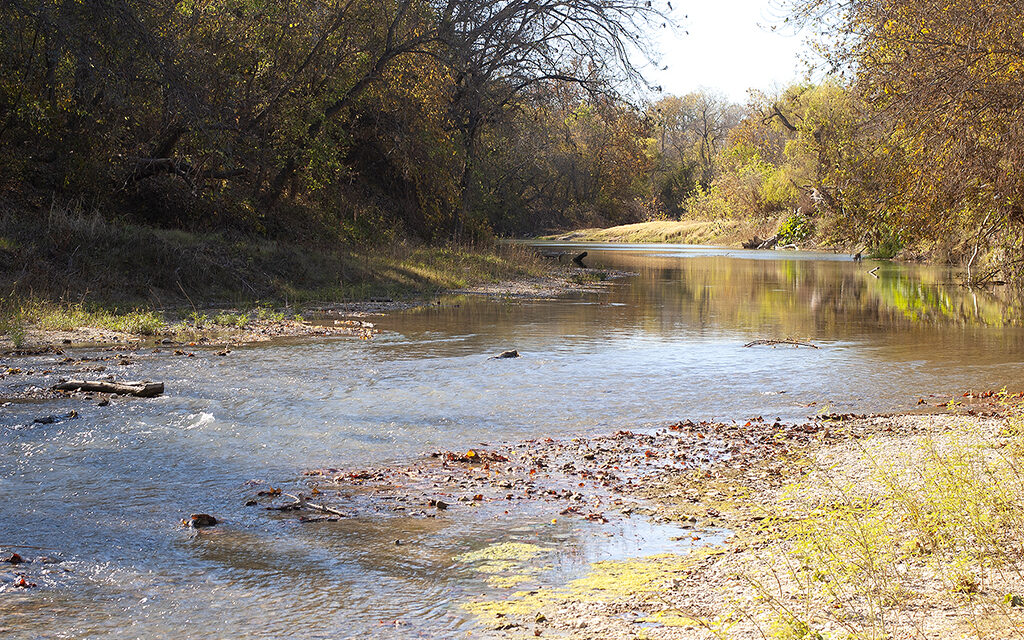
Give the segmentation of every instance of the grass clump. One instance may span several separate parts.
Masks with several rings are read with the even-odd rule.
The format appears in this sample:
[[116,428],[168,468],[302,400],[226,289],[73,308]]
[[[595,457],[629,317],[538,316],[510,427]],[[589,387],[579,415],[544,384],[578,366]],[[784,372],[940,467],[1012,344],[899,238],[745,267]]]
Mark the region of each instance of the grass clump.
[[573,274],[570,279],[573,282],[580,285],[590,285],[606,281],[608,278],[608,273],[604,271],[586,271],[584,272],[578,272]]
[[771,637],[777,640],[825,640],[821,633],[812,629],[807,622],[790,614],[784,614],[776,617],[771,624]]
[[6,306],[2,316],[7,319],[7,327],[14,327],[15,333],[11,333],[11,328],[4,332],[16,343],[23,341],[29,327],[43,330],[58,331],[71,331],[81,328],[91,327],[138,335],[153,335],[167,329],[167,323],[162,314],[153,310],[135,309],[127,311],[94,307],[81,303],[52,302],[40,300],[12,300]]
[[12,297],[4,297],[0,299],[0,337],[5,336],[11,340],[15,348],[21,348],[25,343],[27,332],[23,315],[20,307]]
[[225,327],[231,327],[240,329],[245,327],[249,324],[250,320],[249,314],[245,313],[227,312],[216,314],[213,318],[213,324]]
[[[900,452],[864,446],[864,475],[848,477],[840,469],[819,469],[791,487],[790,515],[777,515],[768,526],[786,551],[774,580],[766,580],[764,575],[747,577],[760,588],[764,602],[790,626],[774,628],[776,638],[818,638],[808,625],[828,625],[846,638],[875,639],[896,637],[915,624],[915,611],[925,604],[955,610],[969,626],[956,632],[980,638],[1024,634],[1024,614],[1015,606],[1012,588],[1024,582],[1024,465],[1020,454],[1024,409],[1019,404],[1007,407],[1011,413],[1001,434],[980,433],[977,427],[943,435],[922,437],[917,446]],[[807,608],[802,614],[791,610],[793,598]]]

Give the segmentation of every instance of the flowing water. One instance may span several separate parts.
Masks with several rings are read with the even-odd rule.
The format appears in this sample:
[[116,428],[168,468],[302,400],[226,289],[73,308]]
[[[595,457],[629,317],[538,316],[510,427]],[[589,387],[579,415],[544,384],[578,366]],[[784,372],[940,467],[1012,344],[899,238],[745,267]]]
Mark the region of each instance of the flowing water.
[[[602,291],[547,300],[460,298],[379,319],[380,334],[368,341],[349,339],[291,340],[238,348],[225,358],[200,349],[193,359],[141,350],[130,365],[107,369],[121,378],[164,380],[168,393],[154,400],[116,399],[106,408],[81,400],[7,403],[0,408],[0,550],[19,543],[21,555],[55,555],[65,561],[31,570],[38,589],[5,589],[0,568],[0,634],[4,637],[464,637],[473,627],[457,606],[461,599],[489,591],[482,577],[452,557],[495,541],[527,541],[553,550],[543,580],[556,584],[581,574],[590,560],[686,550],[688,543],[673,541],[675,529],[634,518],[607,525],[542,520],[530,510],[471,521],[449,518],[354,519],[308,526],[243,504],[256,480],[276,485],[300,482],[304,468],[409,462],[432,447],[459,449],[495,442],[649,429],[682,419],[742,420],[759,415],[795,421],[820,412],[862,412],[907,409],[920,397],[1011,386],[1024,374],[1024,336],[1018,308],[953,285],[945,268],[851,262],[842,256],[664,246],[587,246],[590,265],[635,271]],[[51,382],[57,355],[6,359],[3,365],[34,372],[0,379],[0,396]],[[214,513],[226,523],[195,537],[182,529],[179,520],[194,512]],[[785,338],[811,342],[820,348],[743,347],[750,340]],[[80,416],[40,425],[32,419],[73,409]],[[515,347],[523,358],[491,361],[488,356]],[[83,348],[73,355],[110,354]]]

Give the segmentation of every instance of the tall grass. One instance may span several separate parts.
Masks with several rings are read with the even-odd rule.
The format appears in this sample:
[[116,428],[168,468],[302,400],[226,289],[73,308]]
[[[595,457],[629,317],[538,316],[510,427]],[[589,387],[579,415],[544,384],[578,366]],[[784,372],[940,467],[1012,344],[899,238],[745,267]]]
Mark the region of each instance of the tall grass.
[[774,636],[782,638],[820,638],[823,628],[841,629],[843,638],[874,639],[900,637],[915,629],[922,606],[935,606],[958,612],[970,621],[969,637],[1024,637],[1024,464],[1024,407],[1003,397],[1009,416],[1004,431],[997,436],[972,430],[952,435],[924,437],[917,449],[899,457],[883,456],[867,445],[863,450],[867,476],[851,482],[839,469],[819,469],[791,489],[806,512],[797,516],[778,514],[765,526],[788,551],[771,575],[747,576],[775,615]]
[[259,299],[283,306],[303,302],[355,300],[377,297],[398,297],[541,272],[543,267],[538,257],[516,245],[434,247],[401,242],[377,246],[352,247],[312,237],[305,243],[281,242],[261,237],[162,229],[114,221],[70,207],[53,206],[46,214],[0,208],[0,290],[13,291],[19,299],[76,300],[125,308],[140,306],[166,308],[184,305],[194,308],[226,303],[240,308]]
[[85,327],[99,328],[137,335],[153,335],[167,327],[167,322],[161,313],[150,310],[136,309],[122,311],[100,307],[91,307],[83,303],[52,302],[40,300],[22,300],[12,302],[11,307],[24,327],[29,326],[44,330],[69,331]]

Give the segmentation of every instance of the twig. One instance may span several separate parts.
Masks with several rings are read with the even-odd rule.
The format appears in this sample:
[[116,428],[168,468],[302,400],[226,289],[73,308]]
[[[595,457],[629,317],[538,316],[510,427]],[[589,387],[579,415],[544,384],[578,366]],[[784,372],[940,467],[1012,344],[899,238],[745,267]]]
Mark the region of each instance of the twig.
[[761,346],[790,345],[797,347],[804,346],[816,349],[820,347],[810,343],[787,339],[785,340],[763,340],[755,340],[744,345],[744,347]]
[[286,493],[282,493],[282,495],[292,498],[296,504],[288,506],[295,506],[303,508],[308,508],[343,517],[347,517],[349,515],[345,513],[324,505],[308,502],[302,494],[296,495]]
[[869,274],[877,279],[880,277],[875,273],[879,270],[879,269],[878,265],[868,272]]

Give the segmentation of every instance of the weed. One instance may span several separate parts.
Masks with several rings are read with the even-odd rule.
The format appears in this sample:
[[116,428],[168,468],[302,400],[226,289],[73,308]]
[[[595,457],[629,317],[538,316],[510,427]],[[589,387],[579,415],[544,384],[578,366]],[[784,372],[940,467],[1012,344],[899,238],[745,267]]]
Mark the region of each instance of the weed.
[[15,302],[13,315],[19,318],[22,327],[33,326],[45,330],[70,331],[85,327],[93,327],[140,335],[152,335],[166,328],[166,322],[161,313],[153,311],[136,309],[125,312],[119,310],[91,306],[81,303],[50,302],[37,300]]
[[210,319],[205,313],[201,313],[197,311],[193,311],[185,318],[185,323],[196,329],[200,329],[204,328],[210,324]]
[[791,615],[785,614],[776,617],[771,626],[772,633],[772,637],[778,640],[824,640],[821,633],[812,629],[807,622]]
[[242,313],[225,312],[214,315],[213,324],[226,327],[245,328],[249,323],[250,319],[248,314]]
[[284,313],[276,311],[272,308],[267,306],[260,306],[255,309],[255,316],[257,320],[268,322],[283,322],[286,317]]
[[136,310],[126,314],[111,316],[109,320],[105,321],[104,326],[121,332],[142,335],[154,335],[166,327],[166,323],[162,317],[155,312]]
[[[1019,552],[1024,540],[1024,469],[1012,443],[1023,438],[1019,427],[1024,421],[1022,407],[1006,404],[1011,413],[999,442],[975,431],[922,438],[918,450],[898,454],[862,447],[868,479],[849,483],[833,469],[821,468],[791,487],[790,495],[815,496],[802,516],[773,519],[776,539],[788,549],[778,589],[761,588],[763,599],[780,617],[773,629],[776,638],[819,638],[785,604],[795,588],[800,601],[826,603],[817,611],[854,638],[881,638],[894,636],[906,606],[926,584],[931,593],[946,593],[951,608],[963,608],[970,599],[982,598],[992,606],[1000,601],[985,589],[993,580],[1018,581],[1024,578],[1024,563]],[[1002,622],[986,619],[985,624],[1022,629],[1021,621],[1008,615]],[[1011,608],[1024,602],[1012,593],[1004,600]]]
[[26,329],[23,316],[20,309],[15,305],[11,304],[10,299],[0,299],[0,335],[5,335],[10,338],[15,348],[20,348],[24,345],[26,337]]

